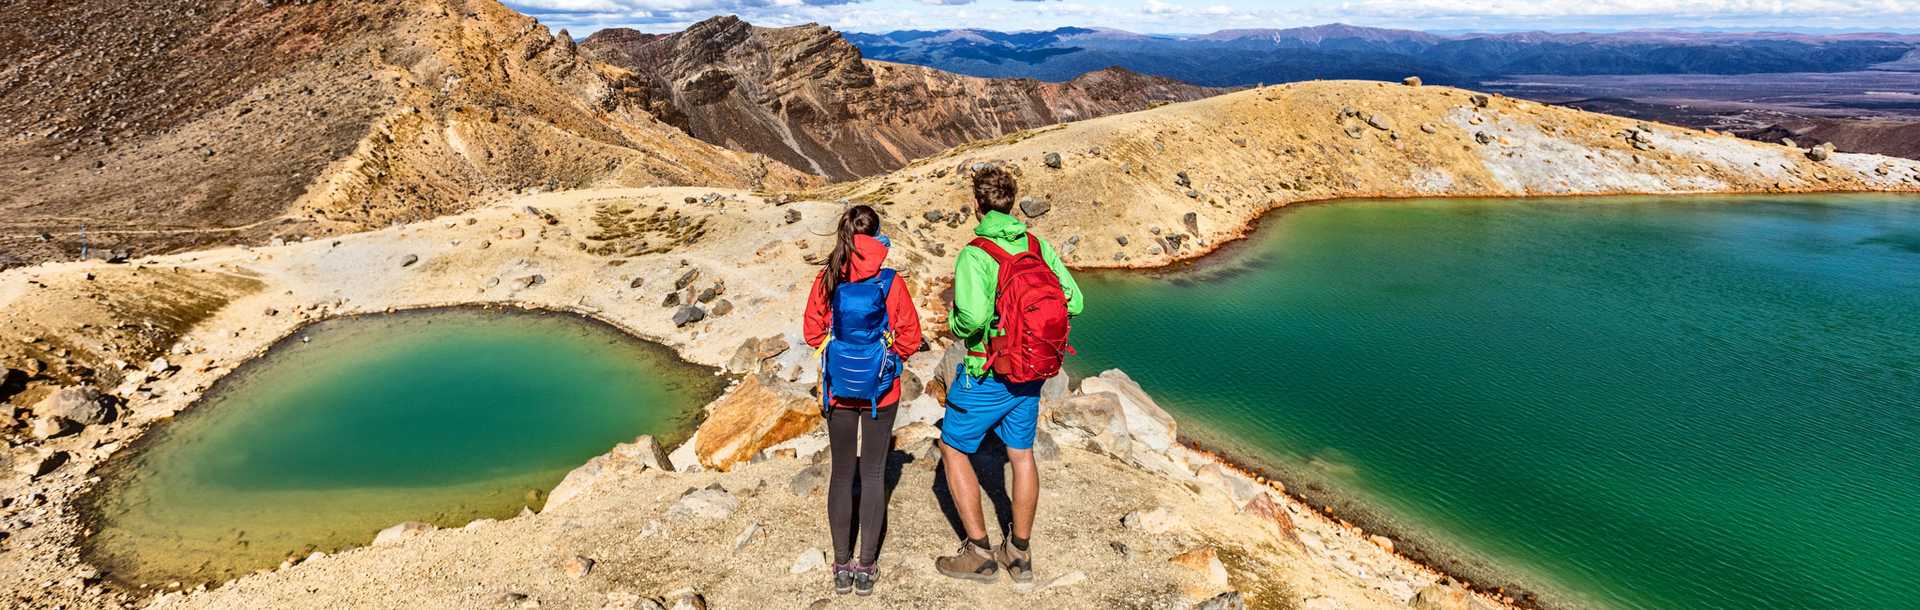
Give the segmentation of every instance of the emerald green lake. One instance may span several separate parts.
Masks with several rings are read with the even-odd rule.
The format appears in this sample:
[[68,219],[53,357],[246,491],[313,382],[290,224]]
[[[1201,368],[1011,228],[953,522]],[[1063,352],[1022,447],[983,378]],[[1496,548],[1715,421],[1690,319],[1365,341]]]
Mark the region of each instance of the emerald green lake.
[[215,582],[311,553],[364,545],[381,529],[409,519],[454,527],[482,517],[502,518],[542,505],[545,495],[572,467],[645,433],[676,443],[690,433],[699,409],[723,388],[710,369],[688,365],[660,346],[640,341],[604,324],[565,314],[455,308],[328,320],[308,327],[226,378],[176,421],[151,431],[128,459],[114,464],[89,506],[99,531],[83,547],[88,559],[122,582],[148,584]]
[[1486,584],[1518,584],[1554,605],[1659,608],[1912,608],[1920,598],[1920,199],[1911,195],[1354,202],[1309,206],[1274,216],[1250,239],[1189,268],[1156,273],[1083,273],[1090,306],[1075,326],[1076,371],[1123,368],[1179,418],[1184,433],[1276,474],[1298,493],[1402,538],[1401,546]]

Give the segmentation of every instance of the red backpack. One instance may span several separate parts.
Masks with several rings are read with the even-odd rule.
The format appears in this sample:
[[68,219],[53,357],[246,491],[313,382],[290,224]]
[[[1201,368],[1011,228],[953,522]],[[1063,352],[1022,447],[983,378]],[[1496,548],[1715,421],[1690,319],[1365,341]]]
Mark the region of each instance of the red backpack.
[[1073,351],[1067,342],[1070,329],[1066,296],[1059,279],[1042,258],[1039,238],[1029,235],[1027,251],[1012,255],[986,238],[976,238],[970,244],[992,256],[999,266],[995,311],[999,334],[991,335],[987,366],[1013,384],[1047,379],[1059,373],[1065,356]]

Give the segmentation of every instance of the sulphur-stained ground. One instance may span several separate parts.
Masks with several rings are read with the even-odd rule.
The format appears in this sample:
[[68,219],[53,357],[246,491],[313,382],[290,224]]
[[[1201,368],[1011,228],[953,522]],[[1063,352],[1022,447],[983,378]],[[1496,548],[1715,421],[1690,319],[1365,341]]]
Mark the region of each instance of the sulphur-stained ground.
[[[1024,189],[1021,213],[1076,266],[1154,266],[1200,255],[1241,234],[1259,214],[1284,205],[1332,198],[1920,189],[1920,162],[1815,152],[1441,88],[1354,82],[1320,82],[1271,87],[1034,131],[956,149],[885,176],[811,192],[781,193],[683,187],[579,190],[526,196],[457,214],[377,230],[256,247],[228,247],[129,260],[39,264],[0,272],[1,427],[8,437],[0,475],[0,598],[17,607],[110,607],[147,604],[151,592],[115,587],[110,576],[81,564],[76,546],[87,534],[73,500],[95,482],[91,473],[151,426],[186,408],[219,377],[313,319],[402,308],[479,303],[567,310],[595,316],[706,365],[726,366],[749,339],[796,336],[804,296],[845,200],[874,203],[896,245],[889,262],[906,276],[930,335],[941,329],[952,258],[969,235],[966,179],[977,164],[999,164],[1019,174]],[[230,607],[480,607],[538,602],[545,607],[593,607],[695,587],[719,607],[799,607],[825,595],[819,573],[788,574],[803,549],[825,546],[817,498],[790,497],[786,489],[812,453],[741,466],[735,473],[624,473],[548,513],[318,559],[169,601]],[[1088,580],[1025,593],[947,583],[930,574],[925,559],[954,545],[931,501],[931,474],[908,464],[895,496],[897,530],[886,551],[887,586],[870,607],[1035,604],[1040,607],[1170,607],[1209,600],[1190,587],[1211,570],[1167,567],[1167,556],[1213,546],[1232,587],[1260,607],[1371,607],[1405,605],[1437,576],[1378,547],[1364,535],[1276,497],[1301,535],[1260,538],[1240,502],[1213,501],[1221,485],[1201,477],[1205,464],[1177,447],[1121,459],[1089,453],[1062,427],[1062,461],[1050,467],[1041,525],[1042,579],[1082,572]],[[55,416],[46,396],[84,384],[110,395],[111,415],[78,427]],[[662,508],[716,482],[740,504],[726,518],[704,521],[669,517]],[[1188,526],[1157,533],[1122,526],[1122,515],[1159,506]],[[800,349],[792,347],[768,377],[778,384],[810,379]],[[577,553],[597,561],[585,578],[563,577],[557,563]],[[734,537],[756,521],[766,536],[733,552]]]

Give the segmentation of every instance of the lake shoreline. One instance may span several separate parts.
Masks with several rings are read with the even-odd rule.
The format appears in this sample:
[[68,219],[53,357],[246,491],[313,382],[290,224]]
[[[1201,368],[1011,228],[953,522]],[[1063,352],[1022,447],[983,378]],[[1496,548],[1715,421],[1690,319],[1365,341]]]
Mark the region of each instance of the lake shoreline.
[[[81,531],[99,533],[105,524],[104,507],[142,466],[149,448],[166,439],[166,432],[182,423],[180,417],[194,417],[212,406],[207,404],[229,391],[291,347],[304,343],[306,333],[319,326],[359,320],[426,317],[444,314],[478,314],[562,318],[592,327],[627,344],[690,369],[691,376],[719,377],[720,369],[684,359],[679,352],[612,321],[581,310],[515,302],[464,302],[444,304],[425,304],[374,311],[340,313],[308,318],[234,365],[171,417],[152,420],[134,437],[97,466],[92,474],[101,482],[85,488],[71,499]],[[679,422],[668,434],[655,436],[676,443],[690,437],[701,421],[697,407],[691,417]],[[140,582],[120,578],[116,571],[106,570],[103,578],[123,589],[145,591],[165,589],[162,582]],[[96,559],[100,550],[93,534],[74,539],[73,546],[90,565],[106,565]],[[186,587],[221,584],[219,580],[180,581]],[[365,544],[324,551],[329,553],[359,547]],[[543,503],[549,489],[540,489],[540,499]]]

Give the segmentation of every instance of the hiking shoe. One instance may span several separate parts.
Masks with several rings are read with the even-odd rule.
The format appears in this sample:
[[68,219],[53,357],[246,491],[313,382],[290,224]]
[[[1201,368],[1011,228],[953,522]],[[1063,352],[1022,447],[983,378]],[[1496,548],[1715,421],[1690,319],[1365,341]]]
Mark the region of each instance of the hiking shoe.
[[1029,552],[1019,550],[1012,545],[1010,540],[1003,540],[1003,542],[994,548],[993,557],[1001,568],[1005,570],[1009,577],[1017,583],[1030,583],[1034,580],[1030,556]]
[[846,594],[853,591],[855,584],[855,576],[853,570],[853,566],[850,562],[849,564],[834,564],[833,569],[833,574],[834,586],[836,594]]
[[877,567],[870,565],[861,566],[856,564],[851,567],[851,574],[854,591],[857,595],[867,596],[872,594],[877,575]]
[[937,558],[935,562],[936,570],[945,576],[985,583],[992,583],[998,580],[998,565],[988,550],[976,546],[970,542],[963,540],[955,555]]

